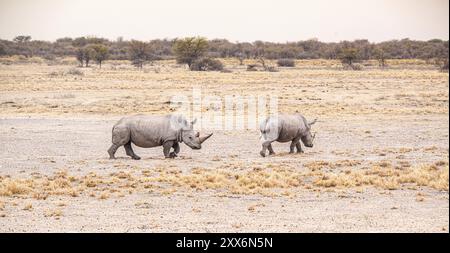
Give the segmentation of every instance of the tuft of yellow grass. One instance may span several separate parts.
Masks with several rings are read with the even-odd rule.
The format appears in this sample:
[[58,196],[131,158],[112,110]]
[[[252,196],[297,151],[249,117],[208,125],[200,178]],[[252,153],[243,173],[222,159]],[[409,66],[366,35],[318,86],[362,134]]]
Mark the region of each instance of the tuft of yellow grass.
[[57,218],[63,215],[63,213],[61,209],[49,209],[44,212],[44,216],[47,217],[53,217]]
[[29,211],[33,209],[33,207],[31,203],[29,203],[25,205],[23,209],[24,210],[28,210]]
[[0,183],[0,196],[5,196],[22,195],[26,194],[30,192],[32,188],[32,182],[28,180],[14,180],[7,178],[3,179]]
[[108,192],[102,192],[98,198],[101,200],[104,200],[109,198],[110,196]]
[[449,191],[449,170],[448,165],[443,168],[439,168],[432,164],[433,165],[423,165],[412,168],[399,169],[391,167],[388,165],[381,167],[377,165],[365,170],[352,170],[347,173],[325,173],[314,181],[314,186],[325,187],[337,187],[342,188],[368,186],[372,186],[383,189],[392,190],[398,189],[403,185],[424,186],[433,188],[438,190]]
[[331,169],[335,168],[335,165],[330,162],[326,161],[313,161],[305,164],[304,167],[305,167],[313,171],[320,170],[324,168],[329,168]]

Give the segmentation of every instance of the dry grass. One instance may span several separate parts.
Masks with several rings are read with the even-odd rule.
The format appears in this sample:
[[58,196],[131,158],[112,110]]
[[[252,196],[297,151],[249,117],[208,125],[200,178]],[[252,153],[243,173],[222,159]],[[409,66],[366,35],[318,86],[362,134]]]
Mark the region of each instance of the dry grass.
[[423,186],[445,191],[449,191],[449,169],[448,165],[440,168],[434,165],[424,165],[413,168],[406,168],[400,169],[391,167],[385,163],[382,163],[383,166],[376,165],[366,170],[352,170],[341,173],[323,173],[319,178],[314,181],[315,186],[325,187],[348,188],[367,186],[372,186],[383,189],[392,190],[398,189],[405,185]]
[[[324,161],[307,162],[303,168],[296,168],[283,163],[269,164],[265,167],[252,164],[243,169],[235,169],[240,165],[227,165],[216,169],[196,168],[183,172],[176,168],[157,167],[152,169],[134,169],[134,173],[122,171],[105,175],[90,173],[85,175],[73,176],[64,171],[57,172],[50,176],[36,176],[27,179],[17,178],[0,178],[0,192],[2,197],[33,198],[39,200],[44,200],[52,196],[69,196],[73,197],[86,196],[103,200],[113,197],[121,197],[138,192],[157,192],[163,195],[170,195],[178,192],[189,194],[189,191],[214,191],[219,194],[259,194],[267,196],[282,196],[291,197],[295,196],[295,191],[303,189],[316,191],[322,188],[333,189],[353,189],[358,192],[363,192],[364,187],[372,187],[388,190],[394,190],[403,188],[412,189],[419,187],[426,187],[443,191],[449,191],[449,170],[448,163],[444,161],[438,161],[430,164],[417,166],[405,165],[395,166],[386,161],[376,162],[369,166],[357,167],[362,161],[343,160],[332,163]],[[334,168],[324,170],[323,168]]]
[[268,194],[270,189],[279,189],[297,187],[301,185],[301,174],[292,169],[282,168],[278,168],[262,170],[253,170],[242,172],[234,172],[227,170],[220,169],[218,170],[212,170],[200,168],[195,168],[189,173],[173,173],[164,171],[154,179],[158,182],[171,185],[178,187],[182,187],[197,190],[201,190],[216,189],[225,190],[234,194]]
[[31,203],[29,203],[25,205],[23,209],[24,210],[28,210],[29,211],[33,209],[33,207]]
[[53,217],[57,218],[57,219],[63,215],[63,211],[60,209],[49,209],[44,212],[44,216],[47,217]]

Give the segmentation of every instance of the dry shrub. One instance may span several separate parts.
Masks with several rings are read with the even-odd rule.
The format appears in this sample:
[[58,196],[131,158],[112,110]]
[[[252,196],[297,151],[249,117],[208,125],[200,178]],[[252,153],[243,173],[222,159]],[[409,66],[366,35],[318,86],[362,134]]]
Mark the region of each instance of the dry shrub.
[[248,66],[247,64],[247,69],[245,70],[250,71],[258,71],[257,66],[256,64],[249,64]]
[[190,67],[190,70],[193,71],[221,71],[225,68],[224,67],[221,61],[216,59],[210,58],[203,58],[193,62]]
[[67,73],[69,75],[84,76],[84,72],[80,70],[77,68],[72,68],[68,70]]
[[30,180],[15,180],[7,178],[6,179],[2,179],[0,182],[0,196],[9,196],[20,195],[24,195],[28,193],[32,190],[32,184]]

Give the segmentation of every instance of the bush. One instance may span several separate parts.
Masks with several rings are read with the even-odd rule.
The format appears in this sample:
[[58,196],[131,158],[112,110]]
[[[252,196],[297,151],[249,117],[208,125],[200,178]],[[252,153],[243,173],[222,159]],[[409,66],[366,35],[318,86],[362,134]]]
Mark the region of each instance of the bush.
[[81,76],[85,75],[83,74],[85,73],[80,70],[76,68],[73,68],[69,70],[68,69],[67,74],[72,75],[76,75]]
[[278,72],[278,68],[277,70],[274,66],[268,66],[265,70],[269,72]]
[[438,58],[440,59],[435,59],[434,64],[439,67],[440,71],[444,72],[448,72],[449,70],[449,62],[448,58]]
[[193,62],[190,66],[190,70],[193,71],[219,71],[223,70],[223,64],[218,60],[210,58],[203,58]]
[[253,64],[249,64],[248,66],[247,64],[247,71],[259,71],[257,69],[257,65]]
[[352,65],[359,60],[358,50],[355,48],[345,48],[341,50],[342,51],[338,54],[338,58],[342,61],[341,62],[345,69],[347,67],[353,68],[353,66]]
[[295,61],[292,59],[280,59],[277,61],[277,65],[280,67],[295,67]]
[[350,68],[356,71],[358,71],[363,70],[363,66],[360,64],[353,64],[349,66],[352,67]]

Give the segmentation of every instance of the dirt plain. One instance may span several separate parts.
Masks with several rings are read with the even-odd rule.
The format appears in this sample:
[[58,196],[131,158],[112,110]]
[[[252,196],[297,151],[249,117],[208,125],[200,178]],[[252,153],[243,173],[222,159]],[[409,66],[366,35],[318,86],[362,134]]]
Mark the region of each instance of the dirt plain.
[[[249,72],[235,60],[224,60],[229,73],[215,72],[191,72],[172,61],[161,61],[145,67],[143,71],[136,70],[126,62],[111,61],[102,67],[77,68],[73,59],[65,59],[57,63],[35,58],[22,62],[12,58],[2,58],[0,62],[0,232],[449,232],[448,163],[449,128],[448,105],[448,73],[442,73],[420,61],[388,61],[389,69],[379,69],[374,62],[367,62],[363,71],[346,71],[341,69],[338,62],[317,60],[298,61],[295,68],[279,68],[278,72]],[[143,149],[135,147],[135,152],[143,158],[138,161],[129,159],[122,148],[117,152],[118,160],[109,160],[106,151],[110,144],[112,125],[122,116],[136,113],[163,114],[171,112],[170,98],[178,94],[192,95],[192,87],[200,87],[205,95],[234,95],[275,94],[278,98],[278,111],[289,113],[300,112],[308,118],[319,118],[314,128],[317,133],[314,147],[301,154],[288,154],[289,144],[274,144],[276,155],[263,158],[259,156],[260,145],[258,130],[216,131],[201,150],[193,150],[182,144],[180,157],[164,160],[161,148]]]

